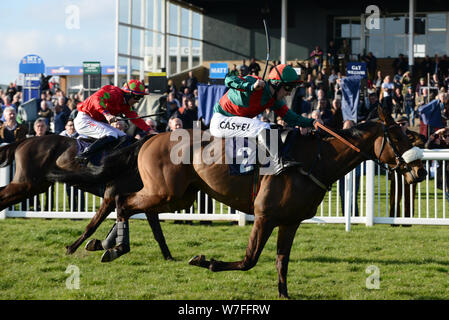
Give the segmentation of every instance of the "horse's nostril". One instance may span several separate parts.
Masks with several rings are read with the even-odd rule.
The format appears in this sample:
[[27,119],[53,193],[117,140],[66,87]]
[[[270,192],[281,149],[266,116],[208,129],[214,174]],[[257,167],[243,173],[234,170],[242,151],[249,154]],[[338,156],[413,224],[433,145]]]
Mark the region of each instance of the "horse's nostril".
[[423,168],[420,168],[418,171],[418,176],[424,178],[427,176],[427,170]]

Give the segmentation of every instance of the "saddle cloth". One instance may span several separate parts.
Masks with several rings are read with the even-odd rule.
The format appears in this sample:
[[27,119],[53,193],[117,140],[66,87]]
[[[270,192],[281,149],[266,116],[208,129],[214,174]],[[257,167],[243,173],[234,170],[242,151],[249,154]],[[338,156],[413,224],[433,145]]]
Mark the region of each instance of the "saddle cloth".
[[257,147],[254,139],[242,138],[234,138],[236,137],[226,139],[225,146],[226,157],[227,161],[232,160],[232,163],[229,163],[229,175],[251,175],[255,167],[256,161]]
[[[258,159],[257,152],[257,144],[255,138],[247,138],[236,137],[232,138],[227,138],[225,146],[226,159],[232,159],[232,163],[229,164],[229,171],[230,175],[248,175],[252,174]],[[282,156],[288,152],[297,133],[298,133],[298,129],[281,129],[279,132],[282,142],[280,155]],[[269,167],[269,161],[265,164],[259,166],[261,167]]]

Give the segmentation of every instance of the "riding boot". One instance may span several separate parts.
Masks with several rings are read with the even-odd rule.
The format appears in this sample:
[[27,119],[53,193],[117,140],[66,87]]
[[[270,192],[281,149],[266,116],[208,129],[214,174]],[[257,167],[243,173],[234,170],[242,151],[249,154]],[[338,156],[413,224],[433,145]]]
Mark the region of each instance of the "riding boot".
[[97,140],[91,145],[86,148],[83,152],[75,157],[75,159],[81,163],[86,164],[90,159],[90,158],[101,150],[106,146],[114,142],[117,142],[117,138],[116,138],[112,136],[106,136]]
[[293,159],[287,154],[282,157],[280,150],[282,150],[283,144],[279,133],[277,137],[278,143],[278,147],[276,148],[272,147],[272,144],[270,140],[270,129],[266,129],[258,134],[258,145],[263,147],[260,151],[268,153],[273,170],[274,175],[278,175],[285,171],[288,168],[295,166],[301,166],[302,164],[298,162]]
[[116,242],[116,246],[110,249],[107,249],[102,256],[101,262],[109,262],[114,260],[124,254],[130,251],[129,236],[129,229],[128,222],[124,221],[124,222],[116,222],[117,229],[116,227],[117,236],[115,240]]

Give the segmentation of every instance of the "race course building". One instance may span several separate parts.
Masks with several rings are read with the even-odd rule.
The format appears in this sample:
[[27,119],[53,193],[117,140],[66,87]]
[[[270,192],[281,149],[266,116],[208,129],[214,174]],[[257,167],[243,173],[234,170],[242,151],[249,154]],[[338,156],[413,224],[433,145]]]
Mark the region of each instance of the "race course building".
[[[378,58],[380,64],[391,65],[391,60],[402,54],[409,59],[410,66],[424,56],[445,55],[449,54],[449,6],[445,0],[351,1],[330,2],[322,1],[309,2],[286,0],[245,1],[233,0],[144,0],[140,1],[118,0],[118,45],[116,57],[116,65],[128,65],[128,73],[142,76],[149,72],[166,71],[168,78],[199,66],[209,67],[210,62],[224,62],[241,64],[242,59],[256,58],[263,65],[266,55],[266,39],[262,19],[267,19],[271,37],[271,60],[278,60],[282,62],[307,59],[317,44],[325,51],[330,40],[334,40],[339,47],[345,39],[349,43],[352,59],[356,60],[359,55],[371,52]],[[410,18],[414,20],[413,24],[409,23]]]

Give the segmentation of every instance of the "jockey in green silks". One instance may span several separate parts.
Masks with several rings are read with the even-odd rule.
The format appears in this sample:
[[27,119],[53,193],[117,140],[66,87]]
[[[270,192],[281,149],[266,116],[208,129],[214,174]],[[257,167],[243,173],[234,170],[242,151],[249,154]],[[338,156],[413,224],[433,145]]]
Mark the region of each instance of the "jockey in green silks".
[[[274,166],[274,174],[278,175],[288,168],[294,166],[301,164],[292,159],[288,155],[280,156],[279,148],[270,148],[269,134],[270,124],[255,117],[267,109],[271,109],[290,126],[313,127],[315,121],[322,121],[302,117],[288,108],[284,100],[300,82],[297,73],[290,65],[281,64],[274,67],[269,74],[267,83],[257,76],[228,76],[225,80],[225,85],[230,88],[214,107],[214,113],[211,120],[210,127],[211,134],[216,137],[248,137],[253,138],[257,137],[259,145],[267,151]],[[282,144],[279,135],[277,143],[280,148]]]

